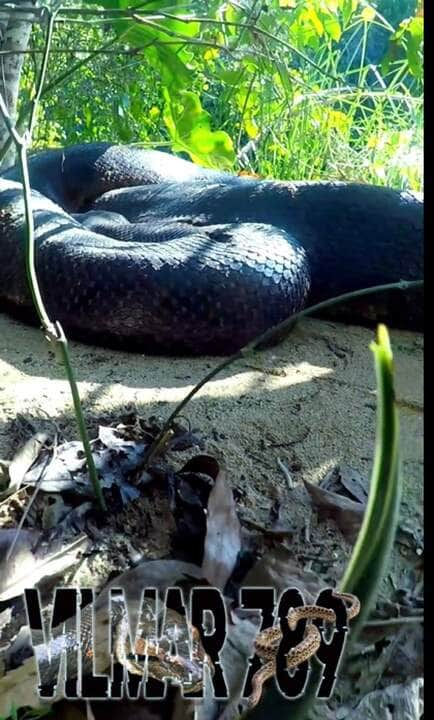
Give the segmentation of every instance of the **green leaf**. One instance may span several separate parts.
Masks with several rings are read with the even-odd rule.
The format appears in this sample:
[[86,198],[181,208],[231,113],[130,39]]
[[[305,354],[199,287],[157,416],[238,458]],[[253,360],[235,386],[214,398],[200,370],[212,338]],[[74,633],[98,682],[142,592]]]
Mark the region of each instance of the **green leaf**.
[[407,27],[408,38],[407,41],[407,59],[410,70],[415,77],[420,78],[422,75],[422,46],[424,35],[424,26],[422,17],[413,17],[410,21]]
[[339,21],[337,15],[331,12],[319,12],[320,17],[326,34],[333,40],[337,42],[340,40],[342,33],[342,29]]
[[179,55],[172,50],[173,46],[153,46],[146,49],[146,56],[154,67],[159,69],[162,80],[168,87],[175,88],[184,88],[190,86],[192,79],[192,72],[179,57]]
[[[192,74],[188,64],[193,56],[191,50],[185,46],[186,42],[200,33],[200,22],[186,22],[170,18],[154,18],[148,13],[165,10],[171,14],[176,14],[178,7],[180,11],[185,14],[185,4],[176,1],[165,3],[155,1],[144,4],[142,0],[97,0],[84,0],[89,4],[96,4],[108,9],[133,9],[137,7],[137,16],[143,18],[144,22],[132,22],[124,18],[114,19],[111,24],[118,37],[124,43],[136,48],[142,48],[144,54],[152,65],[160,71],[163,81],[167,84],[174,84],[180,87],[186,87],[190,85],[192,80]],[[167,41],[173,43],[168,46]]]
[[183,151],[188,153],[193,161],[207,167],[214,167],[232,169],[235,158],[235,154],[231,138],[228,134],[220,130],[214,132],[211,128],[210,114],[202,108],[199,96],[195,92],[183,90],[170,93],[168,88],[164,88],[163,92],[165,100],[163,118],[172,141],[173,151]]
[[258,136],[259,128],[255,121],[254,116],[255,112],[251,109],[243,115],[243,124],[247,134],[250,139],[254,139]]
[[324,33],[324,27],[318,14],[315,9],[311,5],[306,11],[306,19],[309,20],[312,27],[315,31],[320,38]]
[[240,79],[240,70],[227,69],[223,67],[224,68],[217,68],[215,72],[216,77],[220,78],[222,82],[229,86],[237,87],[239,83]]
[[[359,616],[352,622],[349,638],[349,642],[353,643],[375,601],[379,585],[384,576],[394,540],[397,525],[401,490],[398,453],[399,441],[399,426],[394,394],[393,371],[393,359],[388,332],[384,325],[379,325],[377,333],[377,342],[371,344],[374,355],[377,384],[377,395],[378,399],[376,448],[368,501],[362,525],[346,571],[340,587],[341,591],[355,594],[360,599],[361,609]],[[318,663],[313,665],[304,696],[291,703],[290,720],[306,720],[308,711],[316,701],[316,693],[322,674],[322,670]],[[287,706],[275,687],[270,687],[260,704],[249,715],[249,720],[267,720],[281,717]]]
[[377,596],[379,585],[386,571],[394,540],[398,519],[401,491],[401,481],[399,469],[399,420],[395,401],[393,357],[388,332],[384,325],[379,325],[377,335],[377,341],[370,344],[374,355],[377,383],[377,427],[376,448],[368,501],[362,525],[341,585],[341,591],[354,593],[361,601],[361,611],[354,623],[350,639],[353,643],[368,616]]
[[424,30],[423,17],[417,16],[412,18],[408,18],[401,22],[398,28],[390,39],[389,46],[381,64],[383,74],[387,73],[392,63],[397,60],[406,57],[409,70],[416,78],[421,79],[423,72],[423,50]]
[[358,8],[359,0],[340,0],[340,5],[342,13],[342,17],[344,26],[346,26],[351,20],[353,15]]

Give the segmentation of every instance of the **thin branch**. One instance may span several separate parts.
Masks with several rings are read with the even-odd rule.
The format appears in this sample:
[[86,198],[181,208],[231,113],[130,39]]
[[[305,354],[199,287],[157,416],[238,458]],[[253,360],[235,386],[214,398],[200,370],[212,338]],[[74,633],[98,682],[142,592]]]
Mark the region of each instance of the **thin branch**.
[[[67,15],[100,16],[113,15],[117,17],[129,16],[132,12],[146,8],[149,3],[145,2],[130,9],[111,9],[95,8],[73,7],[69,8],[65,7],[57,9],[58,14]],[[43,7],[38,8],[33,5],[31,6],[25,6],[15,7],[11,6],[0,8],[0,15],[5,14],[9,16],[12,12],[14,15],[27,14],[33,14],[37,17],[40,17],[47,9]]]
[[[253,23],[247,23],[213,19],[200,17],[190,18],[182,18],[184,17],[159,12],[166,17],[175,19],[185,23],[198,22],[202,22],[210,24],[217,24],[231,27],[244,28],[251,31],[254,34],[258,34],[279,44],[289,50],[302,59],[308,64],[315,68],[319,73],[338,82],[339,78],[329,73],[301,51],[297,49],[294,45]],[[172,36],[175,33],[164,26],[154,22],[145,16],[141,16],[134,13],[133,17],[137,22],[155,27],[160,30]],[[187,36],[182,36],[178,36],[186,41],[192,39]],[[152,14],[149,14],[150,19]]]
[[241,141],[244,128],[244,117],[250,97],[252,91],[253,85],[256,80],[258,72],[256,70],[252,75],[245,97],[242,109],[241,110],[240,120],[240,124],[237,141],[237,145],[236,146],[239,153],[241,145]]
[[[198,23],[240,28],[261,35],[270,40],[270,39],[289,50],[315,69],[321,74],[336,81],[340,79],[326,71],[313,60],[294,45],[261,27],[255,23],[230,21],[203,16],[185,15],[178,15],[161,11],[144,15],[137,14],[138,8],[122,10],[118,9],[107,10],[91,9],[69,9],[63,8],[62,13],[66,14],[71,13],[95,16],[110,17],[114,20],[121,18],[127,20],[131,20],[154,27],[164,33],[183,41],[195,44],[192,37],[179,34],[154,21],[161,19],[169,19],[188,24],[194,22]],[[59,17],[58,21],[63,19]]]
[[68,350],[68,342],[60,323],[56,322],[56,334],[54,340],[61,356],[61,361],[64,365],[66,374],[69,381],[76,419],[85,454],[90,479],[92,484],[96,499],[103,511],[107,509],[102,490],[101,485],[93,458],[90,441],[85,421],[77,383],[75,377]]
[[[8,129],[11,141],[15,144],[21,169],[26,229],[25,246],[25,258],[26,272],[32,301],[48,341],[52,343],[55,350],[60,354],[70,386],[76,416],[86,458],[89,475],[98,502],[104,512],[106,507],[100,483],[91,451],[90,442],[85,423],[77,385],[70,361],[66,337],[59,323],[53,323],[50,319],[45,307],[40,291],[36,270],[35,255],[35,243],[34,220],[31,205],[31,191],[27,158],[27,149],[31,141],[31,135],[28,129],[22,137],[14,125],[7,106],[2,94],[0,92],[0,113]],[[36,114],[37,103],[41,93],[46,71],[48,55],[47,51],[41,70],[30,121],[30,129],[33,125],[33,121]],[[49,28],[46,41],[51,41],[52,25],[50,16]]]
[[[98,54],[98,51],[94,51],[87,57],[79,61],[62,73],[50,83],[46,84],[43,86],[39,95],[39,99],[44,96],[56,87],[62,85],[71,75],[84,66]],[[16,124],[18,131],[21,132],[25,124],[28,113],[32,111],[32,103],[30,102],[21,107]],[[8,151],[12,141],[12,136],[10,136],[0,149],[0,164]],[[101,47],[105,49],[116,43],[116,38],[113,38]]]
[[423,287],[423,280],[415,281],[402,281],[391,283],[366,288],[343,294],[308,307],[292,315],[277,325],[270,328],[232,355],[221,362],[198,382],[194,387],[183,399],[172,412],[161,430],[148,449],[143,462],[143,466],[147,467],[159,448],[163,437],[169,431],[174,420],[182,411],[191,399],[210,381],[228,367],[237,361],[248,357],[269,343],[278,340],[294,326],[295,322],[303,318],[331,307],[361,297],[379,292],[395,289],[404,291]]
[[[136,47],[124,50],[120,49],[108,50],[100,50],[96,49],[92,51],[87,48],[52,48],[49,55],[58,54],[81,54],[90,53],[106,55],[127,55],[136,54],[142,50],[142,47]],[[17,51],[13,50],[0,50],[0,56],[15,55],[27,55],[31,56],[36,55],[43,55],[46,51],[43,49],[30,49]]]
[[49,14],[46,34],[44,52],[39,77],[36,84],[36,93],[31,103],[31,107],[28,133],[31,138],[36,120],[37,109],[45,82],[46,75],[53,34],[56,12]]
[[[140,22],[144,24],[154,25],[163,32],[179,38],[180,42],[187,41],[192,42],[193,38],[175,33],[164,26],[159,26],[153,20],[168,19],[188,24],[194,22],[204,24],[239,28],[272,40],[289,50],[315,69],[322,75],[338,81],[339,77],[327,71],[294,45],[272,33],[254,22],[247,22],[231,21],[203,16],[196,16],[192,14],[180,15],[164,11],[150,12],[140,16],[136,12],[147,8],[147,2],[142,5],[131,8],[121,9],[115,8],[111,9],[89,8],[61,8],[56,22],[73,22],[71,15],[80,15],[86,17],[101,17],[103,22],[108,22],[122,19]],[[25,8],[15,9],[15,13],[24,12]],[[35,12],[35,8],[27,8],[28,12]],[[60,13],[67,17],[62,19]],[[85,20],[80,22],[89,23]]]

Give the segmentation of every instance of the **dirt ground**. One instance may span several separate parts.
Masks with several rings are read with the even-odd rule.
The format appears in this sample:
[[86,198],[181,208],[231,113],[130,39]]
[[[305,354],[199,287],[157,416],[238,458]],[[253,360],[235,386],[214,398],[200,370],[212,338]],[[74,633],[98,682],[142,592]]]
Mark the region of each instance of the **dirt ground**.
[[[370,329],[310,319],[300,324],[283,343],[231,367],[203,388],[187,407],[184,416],[204,439],[206,451],[216,454],[226,464],[228,480],[234,488],[243,517],[265,522],[274,501],[278,500],[283,508],[293,503],[292,484],[300,484],[302,479],[317,482],[337,464],[348,465],[365,474],[370,472],[374,449],[376,410],[374,364],[369,345],[375,334]],[[143,418],[154,415],[164,418],[185,395],[219,360],[213,357],[173,359],[124,353],[71,342],[71,353],[88,424],[92,434],[100,421],[118,419],[133,409]],[[0,458],[8,459],[23,440],[23,418],[37,424],[48,420],[64,439],[75,439],[77,435],[67,383],[40,331],[0,315]],[[395,358],[397,398],[400,410],[402,438],[401,452],[404,481],[403,518],[421,520],[422,508],[423,379],[422,374],[423,337],[417,334],[391,330],[391,339]]]
[[[203,452],[214,455],[225,470],[226,481],[233,489],[238,514],[244,525],[269,528],[278,516],[278,525],[289,531],[289,550],[296,559],[301,578],[311,569],[320,573],[322,580],[334,586],[341,578],[352,547],[335,525],[312,512],[311,501],[302,481],[320,482],[336,465],[351,467],[367,478],[371,469],[374,450],[376,417],[375,372],[370,343],[375,336],[372,330],[310,319],[297,326],[283,343],[230,367],[204,387],[185,409],[182,421],[198,443],[185,451],[172,452],[169,461],[179,470],[188,458]],[[164,420],[192,387],[220,361],[215,358],[176,359],[123,353],[71,342],[71,355],[91,437],[97,437],[98,426],[126,422],[132,413],[144,419],[156,416]],[[0,459],[9,460],[28,437],[43,428],[57,443],[78,438],[69,391],[61,369],[40,332],[0,315]],[[423,475],[422,336],[408,332],[390,332],[396,367],[396,388],[401,421],[401,454],[404,488],[400,527],[419,539],[422,527]],[[150,560],[171,556],[170,536],[173,520],[167,526],[168,509],[151,493],[128,505],[121,517],[108,515],[106,541],[82,563],[73,584],[101,589],[109,577],[128,569],[130,561],[126,547]],[[387,600],[396,589],[412,588],[419,575],[412,570],[419,559],[407,551],[401,540],[395,544],[392,562],[379,594]],[[8,713],[11,700],[34,706],[39,702],[35,695],[35,677],[25,665],[2,678],[4,695],[0,713]],[[421,654],[417,647],[405,662],[413,668],[420,663]]]

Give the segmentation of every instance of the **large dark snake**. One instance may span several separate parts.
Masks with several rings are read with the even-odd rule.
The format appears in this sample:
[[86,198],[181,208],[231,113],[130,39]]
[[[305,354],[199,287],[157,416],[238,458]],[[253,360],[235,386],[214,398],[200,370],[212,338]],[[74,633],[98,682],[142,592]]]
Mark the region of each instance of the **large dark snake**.
[[[345,292],[391,282],[423,278],[423,202],[414,194],[371,185],[337,182],[294,183],[246,178],[205,169],[162,152],[105,144],[91,144],[37,153],[30,158],[30,174],[37,254],[37,271],[45,303],[52,320],[59,320],[68,334],[86,340],[145,351],[201,353],[233,351],[303,307]],[[11,169],[0,180],[0,308],[35,321],[25,274],[24,252],[25,222],[19,170]],[[420,294],[394,291],[348,307],[341,316],[387,322],[395,326],[422,329],[422,303]]]
[[[291,183],[247,179],[203,169],[168,154],[106,144],[91,144],[36,154],[29,159],[39,281],[47,310],[69,332],[82,338],[136,349],[193,352],[230,352],[306,305],[341,293],[404,279],[421,279],[423,272],[423,204],[415,195],[386,188],[350,183]],[[0,307],[32,320],[31,302],[25,274],[24,249],[25,226],[22,190],[17,168],[0,177]],[[375,316],[404,327],[419,328],[423,319],[420,297],[396,293],[376,299]],[[194,663],[177,665],[166,655],[153,652],[148,671],[155,678],[190,679],[190,690],[200,686],[204,653],[195,633]],[[274,634],[257,641],[257,648],[268,661],[255,686],[255,703],[263,683],[275,666],[270,658],[280,637]],[[370,306],[360,305],[355,312],[363,315],[372,313]],[[118,634],[118,656],[123,655],[123,637]],[[75,648],[76,636],[71,632],[71,653]],[[122,617],[115,622],[120,633]]]

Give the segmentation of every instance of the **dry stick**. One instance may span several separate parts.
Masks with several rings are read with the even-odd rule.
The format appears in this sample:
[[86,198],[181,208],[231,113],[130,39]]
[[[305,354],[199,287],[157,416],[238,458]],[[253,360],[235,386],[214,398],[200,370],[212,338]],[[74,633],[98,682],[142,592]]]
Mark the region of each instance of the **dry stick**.
[[[59,323],[53,323],[50,319],[45,308],[40,292],[35,265],[34,221],[31,206],[31,192],[27,158],[27,147],[30,142],[30,134],[28,130],[22,137],[16,130],[4,99],[0,92],[0,112],[9,131],[12,141],[15,145],[19,156],[23,183],[24,207],[26,224],[25,253],[26,271],[32,300],[47,339],[59,353],[70,385],[77,422],[86,458],[89,474],[97,500],[103,511],[106,507],[91,450],[90,443],[85,423],[78,390],[70,360],[66,338]],[[35,98],[39,98],[44,80],[47,62],[44,57]],[[47,34],[46,57],[48,57],[51,32]],[[37,109],[33,105],[30,123],[32,124]],[[50,21],[49,31],[52,26]]]
[[[141,10],[141,5],[128,9],[110,9],[60,8],[57,13],[65,13],[67,18],[56,17],[56,22],[75,22],[68,16],[72,13],[87,16],[96,16],[101,18],[101,23],[115,21],[120,18],[153,26],[172,37],[178,37],[180,43],[203,45],[209,44],[194,39],[189,36],[184,36],[169,30],[155,22],[155,20],[173,19],[187,24],[191,22],[241,28],[242,32],[248,30],[276,42],[297,55],[323,75],[337,81],[342,78],[328,72],[295,46],[251,21],[245,22],[222,20],[205,16],[185,15],[176,15],[165,11],[151,12],[142,17],[136,13]],[[13,12],[31,12],[33,8],[15,8]],[[222,45],[221,49],[229,52],[229,48]],[[147,3],[143,3],[142,9],[146,9]],[[76,22],[88,23],[87,19]],[[214,42],[208,45],[218,47]],[[383,17],[379,16],[385,22]]]
[[[156,19],[175,19],[180,22],[189,23],[194,22],[206,24],[214,24],[232,27],[236,27],[256,33],[274,41],[292,52],[314,68],[321,74],[334,80],[339,80],[339,78],[327,72],[304,53],[295,46],[254,23],[248,23],[219,20],[213,18],[203,17],[173,15],[165,12],[152,13],[142,16],[137,14],[137,8],[133,10],[127,10],[116,13],[118,17],[122,17],[126,20],[131,20],[152,27],[169,36],[177,38],[180,43],[184,42],[188,44],[204,44],[203,42],[197,41],[189,36],[185,36],[155,22]],[[104,15],[106,11],[95,10],[90,14]]]
[[[149,47],[150,44],[155,45],[156,41],[151,42],[146,45],[134,47],[126,50],[118,49],[109,50],[99,49],[92,50],[92,58],[98,55],[116,55],[123,56],[136,55]],[[78,48],[54,48],[50,51],[50,55],[75,55],[89,53],[91,52],[88,48],[76,47]],[[26,50],[0,50],[0,56],[13,55],[27,55],[31,56],[44,54],[44,50],[40,49],[28,49]],[[193,37],[193,44],[205,47],[209,47],[221,50],[233,55],[231,49],[226,46],[209,41],[195,40]],[[186,39],[174,41],[158,41],[158,44],[165,45],[187,45]],[[86,63],[90,58],[85,58]],[[72,72],[68,71],[68,77]]]
[[[138,55],[154,45],[163,46],[177,45],[183,47],[189,45],[208,47],[224,52],[235,60],[234,50],[227,46],[211,41],[201,40],[193,38],[163,40],[154,38],[145,44],[124,50],[118,49],[105,49],[120,41],[119,38],[113,38],[98,49],[90,50],[86,48],[55,48],[50,50],[50,54],[67,54],[71,55],[89,53],[87,57],[80,61],[49,83],[45,85],[42,92],[44,96],[60,85],[79,69],[98,56],[111,55],[127,56],[132,55]],[[37,49],[17,50],[0,50],[0,56],[13,55],[27,55],[31,56],[44,54],[44,50]],[[22,125],[30,107],[30,102],[22,106],[19,114],[18,127]],[[307,83],[293,76],[293,81],[302,86],[308,87]],[[255,48],[256,56],[260,58],[271,59]],[[0,159],[9,148],[5,145],[0,151]],[[397,95],[397,99],[402,99],[408,96],[401,98]]]
[[[116,43],[121,43],[123,36],[127,33],[124,33],[117,38],[112,38],[98,49],[90,51],[88,56],[74,64],[49,83],[45,84],[40,84],[39,98],[49,93],[55,88],[60,86],[69,79],[70,76],[87,64],[96,57],[101,54],[132,54],[141,52],[154,44],[156,40],[152,40],[147,44],[138,48],[134,48],[124,52],[120,52],[116,50],[110,51],[109,48]],[[16,125],[19,131],[24,126],[28,113],[32,111],[33,103],[27,103],[21,107]],[[8,138],[0,149],[0,166],[4,157],[8,151],[13,141],[11,136]],[[13,51],[0,51],[0,54],[13,54]],[[33,54],[32,50],[25,50],[23,54]],[[35,52],[43,52],[46,56],[46,45],[43,51],[34,51]],[[84,52],[79,49],[70,52]],[[54,51],[50,47],[50,54]],[[59,52],[68,52],[63,50]]]
[[268,343],[279,339],[282,334],[290,330],[297,320],[330,307],[362,296],[394,289],[405,290],[421,288],[424,284],[423,280],[413,281],[402,281],[375,286],[343,294],[308,307],[292,315],[277,325],[270,328],[228,358],[220,363],[201,380],[195,386],[174,409],[160,432],[150,446],[144,458],[143,466],[147,467],[156,453],[160,448],[164,437],[170,428],[173,421],[200,389],[222,371],[237,361],[247,357]]
[[[95,15],[114,15],[118,17],[127,16],[138,9],[144,10],[149,3],[143,3],[142,5],[136,6],[131,11],[122,9],[100,9],[102,8],[89,9],[78,7],[72,8],[61,7],[58,11],[59,13],[68,15],[73,14],[94,16]],[[32,13],[36,16],[40,16],[45,8],[40,8],[33,6],[22,6],[20,7],[14,7],[13,11],[15,15],[26,14]],[[4,11],[0,5],[0,17],[3,12],[10,14],[11,9],[9,5]]]
[[[118,42],[121,42],[126,32],[115,38],[111,38],[108,42],[103,44],[99,50],[89,51],[89,55],[85,58],[79,61],[62,73],[50,83],[39,82],[38,99],[60,85],[64,82],[69,79],[69,77],[99,54],[106,52],[108,48]],[[20,111],[16,123],[16,127],[20,131],[24,124],[28,113],[33,111],[33,102],[24,104]],[[0,149],[0,166],[13,141],[11,134]],[[45,58],[48,58],[47,45],[47,41],[43,50],[44,56],[42,63],[44,70],[42,77],[43,82],[45,78],[46,67]],[[57,21],[57,14],[61,8],[52,15],[54,15],[53,23]],[[149,44],[139,49],[143,50],[154,43],[152,40]],[[49,32],[47,36],[51,44],[51,33]],[[15,8],[13,12],[19,12],[19,8]],[[50,53],[53,52],[49,47]]]
[[[155,44],[167,45],[174,44],[196,45],[215,48],[225,52],[232,56],[232,50],[224,45],[180,35],[154,22],[147,22],[145,17],[154,18],[169,18],[173,17],[168,13],[150,14],[142,18],[136,14],[139,8],[135,7],[134,11],[122,10],[87,10],[84,14],[103,16],[107,13],[113,12],[132,21],[153,26],[169,36],[178,39],[171,41],[162,41],[155,38],[148,43],[139,48],[135,48],[124,53],[116,51],[107,51],[112,44],[119,43],[127,31],[117,38],[113,38],[103,45],[101,49],[92,51],[89,56],[74,65],[49,84],[45,85],[41,91],[44,95],[48,93],[54,88],[60,85],[75,72],[98,55],[109,54],[131,54],[142,51]],[[287,47],[292,49],[316,67],[315,63],[284,41],[276,37],[252,23],[238,23],[216,20],[212,18],[203,17],[197,18],[193,17],[172,16],[183,22],[190,22],[194,21],[241,27],[243,31],[247,29],[256,31],[274,39]],[[29,103],[21,108],[16,125],[20,131],[29,110]],[[9,138],[0,149],[0,164],[10,147],[13,139]],[[31,55],[46,51],[26,50],[19,53]],[[297,78],[293,77],[294,81],[302,85],[307,84]],[[15,8],[14,12],[24,11],[24,8]],[[9,54],[13,51],[0,51],[0,54]],[[68,52],[67,50],[54,50],[54,52]],[[256,53],[260,58],[263,54],[256,50]],[[57,16],[55,22],[60,21]],[[66,10],[61,8],[58,12]],[[75,50],[70,52],[79,52]]]

